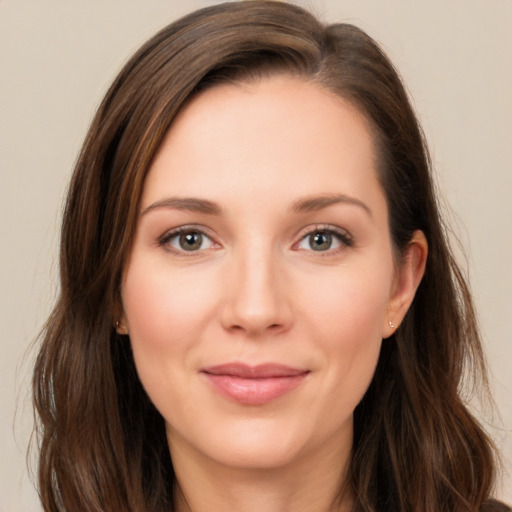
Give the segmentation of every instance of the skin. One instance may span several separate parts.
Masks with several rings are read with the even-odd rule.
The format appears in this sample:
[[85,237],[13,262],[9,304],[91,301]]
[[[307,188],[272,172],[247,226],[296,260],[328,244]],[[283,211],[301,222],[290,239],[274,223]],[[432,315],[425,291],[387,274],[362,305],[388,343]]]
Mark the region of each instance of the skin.
[[[123,316],[118,332],[129,333],[139,377],[153,403],[164,417],[177,480],[177,510],[242,511],[322,511],[346,510],[350,503],[350,493],[337,500],[353,439],[352,415],[373,377],[383,337],[388,338],[404,317],[423,274],[427,248],[423,233],[416,232],[399,263],[394,258],[389,231],[386,198],[377,177],[371,132],[363,116],[347,102],[311,82],[287,76],[276,76],[241,85],[219,85],[202,93],[182,111],[162,143],[145,182],[138,225],[122,286]],[[309,371],[298,387],[281,397],[261,405],[240,404],[218,393],[201,372],[204,367],[238,361],[252,365],[274,362]],[[197,250],[185,251],[175,228],[205,233]],[[310,234],[325,235],[329,229],[338,233],[318,251]],[[183,198],[194,198],[213,203],[189,202]]]

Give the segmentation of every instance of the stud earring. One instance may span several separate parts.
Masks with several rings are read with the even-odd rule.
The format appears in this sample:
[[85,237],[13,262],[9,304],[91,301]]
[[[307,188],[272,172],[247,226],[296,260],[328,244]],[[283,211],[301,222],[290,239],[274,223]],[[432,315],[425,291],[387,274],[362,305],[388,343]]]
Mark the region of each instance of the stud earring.
[[389,326],[393,329],[397,328],[396,327],[393,323],[392,321],[388,321]]
[[115,323],[115,327],[117,334],[122,335],[128,335],[128,331],[125,325],[120,322],[121,321],[116,321]]

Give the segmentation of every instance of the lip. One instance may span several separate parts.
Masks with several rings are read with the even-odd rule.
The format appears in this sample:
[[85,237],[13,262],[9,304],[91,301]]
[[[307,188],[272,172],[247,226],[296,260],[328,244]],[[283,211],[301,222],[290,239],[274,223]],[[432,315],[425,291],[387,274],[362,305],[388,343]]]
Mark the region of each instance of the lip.
[[299,386],[309,373],[309,371],[275,363],[267,363],[254,366],[238,363],[230,363],[221,365],[204,368],[200,371],[218,393],[238,403],[249,405],[262,405],[277,399]]

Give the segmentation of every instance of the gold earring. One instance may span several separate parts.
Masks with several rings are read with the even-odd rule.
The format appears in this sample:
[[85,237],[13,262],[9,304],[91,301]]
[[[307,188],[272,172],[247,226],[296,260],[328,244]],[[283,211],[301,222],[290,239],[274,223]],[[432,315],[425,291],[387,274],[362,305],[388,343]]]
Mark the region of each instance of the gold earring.
[[121,321],[116,321],[115,323],[115,327],[117,334],[122,335],[128,335],[128,331],[125,325],[120,322]]
[[388,321],[389,326],[393,329],[397,328],[396,327],[393,323],[392,321]]

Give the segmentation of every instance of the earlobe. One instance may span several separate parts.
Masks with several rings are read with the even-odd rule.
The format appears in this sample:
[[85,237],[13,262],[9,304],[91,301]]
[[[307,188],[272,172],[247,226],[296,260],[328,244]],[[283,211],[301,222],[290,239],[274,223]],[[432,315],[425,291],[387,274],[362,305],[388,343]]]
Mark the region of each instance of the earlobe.
[[124,320],[124,319],[120,321],[119,320],[115,322],[115,327],[117,334],[124,335],[128,335],[128,329]]
[[115,330],[116,330],[117,334],[124,335],[128,335],[129,332],[125,315],[124,310],[121,299],[119,299],[116,303],[114,307],[113,317]]
[[410,241],[404,251],[401,260],[395,279],[391,296],[389,300],[385,322],[383,329],[383,339],[391,336],[399,327],[409,308],[412,303],[417,289],[424,275],[428,252],[428,244],[425,236],[422,231],[418,230],[413,233]]

